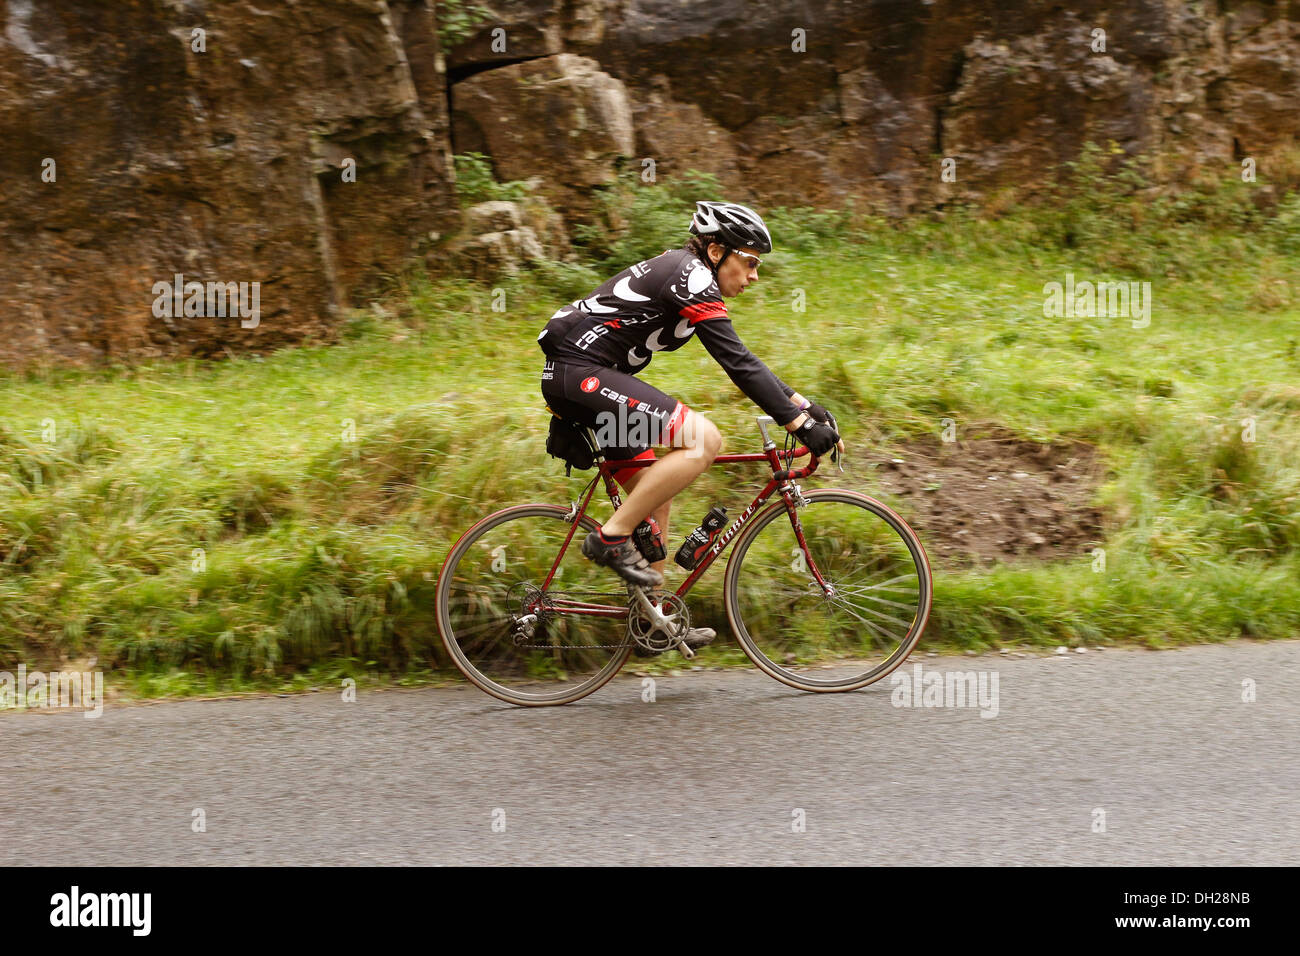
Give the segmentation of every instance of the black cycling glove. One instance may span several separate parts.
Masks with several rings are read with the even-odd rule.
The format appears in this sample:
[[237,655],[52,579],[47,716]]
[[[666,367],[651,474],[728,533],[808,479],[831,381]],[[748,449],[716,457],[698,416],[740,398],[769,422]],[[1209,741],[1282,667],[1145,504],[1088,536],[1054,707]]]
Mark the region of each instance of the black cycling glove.
[[810,417],[794,433],[798,439],[811,450],[815,456],[819,457],[836,448],[840,437],[834,428]]
[[809,415],[817,421],[827,424],[832,424],[833,418],[826,408],[814,402],[810,402],[810,404],[803,410]]

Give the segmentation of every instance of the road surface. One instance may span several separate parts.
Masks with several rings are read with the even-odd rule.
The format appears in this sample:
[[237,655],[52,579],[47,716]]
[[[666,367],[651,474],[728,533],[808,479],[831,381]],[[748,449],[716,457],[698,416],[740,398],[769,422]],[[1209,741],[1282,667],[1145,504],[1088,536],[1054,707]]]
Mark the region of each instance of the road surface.
[[468,686],[362,692],[351,704],[337,690],[302,696],[108,706],[98,720],[68,710],[0,713],[6,771],[0,789],[0,861],[5,865],[236,864],[1298,864],[1300,848],[1300,640],[1043,656],[913,657],[903,671],[984,672],[989,693],[997,676],[996,707],[916,707],[894,706],[902,690],[885,682],[852,694],[814,695],[794,691],[753,670],[691,671],[657,680],[650,703],[638,676],[620,677],[581,703],[559,708],[513,709]]

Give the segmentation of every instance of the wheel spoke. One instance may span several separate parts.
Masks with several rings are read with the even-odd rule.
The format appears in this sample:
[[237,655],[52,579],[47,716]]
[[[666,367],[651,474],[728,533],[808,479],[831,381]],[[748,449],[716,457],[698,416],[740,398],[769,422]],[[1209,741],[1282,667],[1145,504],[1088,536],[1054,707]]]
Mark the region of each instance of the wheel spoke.
[[835,589],[838,596],[846,595],[863,600],[867,600],[882,604],[907,610],[911,610],[915,607],[915,603],[910,604],[903,602],[894,601],[866,594],[850,591],[846,591],[837,586]]
[[[917,579],[915,573],[896,576],[870,585],[869,584],[868,589],[882,589],[895,582],[902,581],[914,582]],[[851,582],[855,580],[852,575],[843,575],[843,580]]]
[[831,602],[845,610],[852,616],[870,628],[877,633],[890,640],[894,640],[895,636],[886,631],[866,618],[857,613],[852,607],[835,602]]
[[872,610],[845,602],[833,600],[830,603],[843,609],[863,623],[879,633],[888,637],[895,639],[901,634],[905,634],[911,622],[901,620],[878,614],[876,615],[877,619],[882,619],[900,625],[901,631],[897,634],[887,631],[867,618],[862,614],[872,614]]
[[[904,609],[909,611],[915,608],[915,603],[911,604],[879,598],[868,594],[860,594],[852,592],[846,592],[836,586],[836,593],[835,597],[844,600],[846,603],[853,604],[848,598],[855,598],[859,600],[872,601],[876,603]],[[861,607],[866,607],[863,605],[854,605]]]

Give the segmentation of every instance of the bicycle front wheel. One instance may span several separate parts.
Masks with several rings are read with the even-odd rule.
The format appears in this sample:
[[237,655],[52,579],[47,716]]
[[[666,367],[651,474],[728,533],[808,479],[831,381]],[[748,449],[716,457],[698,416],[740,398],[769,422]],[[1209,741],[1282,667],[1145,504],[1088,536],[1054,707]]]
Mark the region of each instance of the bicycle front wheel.
[[560,705],[585,697],[611,679],[624,664],[632,648],[626,629],[627,591],[612,571],[594,565],[581,554],[581,539],[598,525],[584,514],[575,527],[566,509],[544,505],[525,505],[505,509],[478,522],[451,548],[437,584],[437,615],[440,632],[456,666],[480,689],[510,703],[526,706]]
[[795,688],[831,693],[859,689],[887,675],[904,661],[921,637],[931,606],[932,582],[928,561],[916,534],[893,511],[868,496],[849,491],[825,489],[805,493],[807,505],[796,510],[797,523],[783,500],[761,512],[738,538],[728,566],[725,584],[726,611],[732,628],[746,654],[765,673]]

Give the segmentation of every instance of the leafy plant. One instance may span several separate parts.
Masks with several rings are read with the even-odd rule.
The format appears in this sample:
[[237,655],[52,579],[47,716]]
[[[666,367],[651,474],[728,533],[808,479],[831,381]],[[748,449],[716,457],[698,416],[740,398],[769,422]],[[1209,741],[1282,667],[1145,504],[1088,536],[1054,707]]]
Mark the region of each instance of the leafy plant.
[[447,50],[472,37],[479,26],[492,20],[495,16],[491,10],[481,5],[460,0],[437,0],[435,7],[439,36],[443,50]]
[[528,183],[521,181],[509,181],[501,184],[496,180],[489,158],[482,153],[470,152],[453,156],[457,180],[456,189],[460,204],[465,207],[488,201],[520,201],[529,194]]
[[632,263],[661,254],[665,250],[680,247],[689,237],[688,226],[697,201],[705,199],[724,199],[725,191],[713,174],[690,170],[679,178],[651,183],[643,182],[635,170],[622,172],[615,184],[600,191],[594,222],[577,225],[573,231],[575,245],[600,273],[623,268]]

